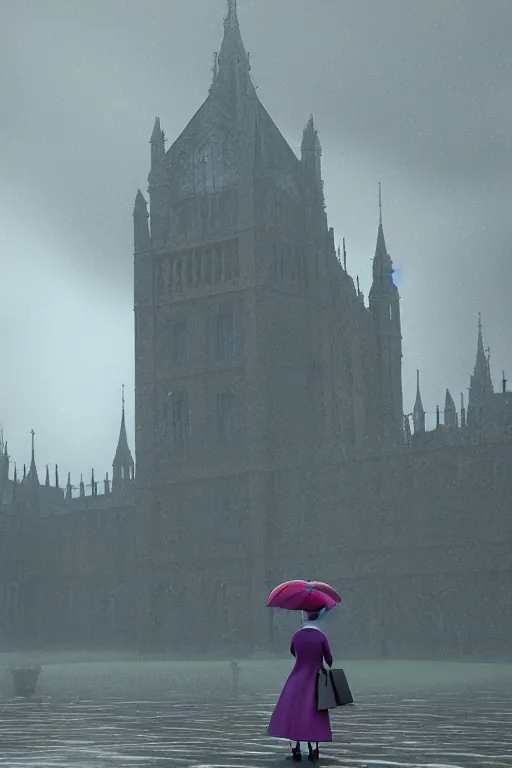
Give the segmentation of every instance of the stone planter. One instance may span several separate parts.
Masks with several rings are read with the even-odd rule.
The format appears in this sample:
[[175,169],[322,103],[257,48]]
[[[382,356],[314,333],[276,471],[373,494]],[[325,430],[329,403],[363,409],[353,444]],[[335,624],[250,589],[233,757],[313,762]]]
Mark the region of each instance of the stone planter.
[[34,695],[36,690],[38,680],[41,670],[41,666],[35,666],[31,667],[19,667],[10,669],[14,684],[16,695],[23,697],[29,697]]

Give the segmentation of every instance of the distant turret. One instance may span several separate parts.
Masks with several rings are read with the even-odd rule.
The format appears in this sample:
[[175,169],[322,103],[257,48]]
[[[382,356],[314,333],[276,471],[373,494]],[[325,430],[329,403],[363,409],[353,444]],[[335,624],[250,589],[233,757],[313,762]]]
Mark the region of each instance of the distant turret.
[[27,489],[27,499],[32,514],[37,514],[39,510],[40,496],[40,484],[35,459],[35,450],[34,443],[35,433],[33,429],[31,432],[32,441],[31,454],[31,461],[29,471],[25,478],[25,481]]
[[455,428],[458,426],[457,421],[457,415],[455,403],[448,389],[446,389],[444,412],[444,426],[451,428]]
[[486,408],[489,406],[494,392],[490,371],[490,355],[485,353],[483,342],[481,314],[478,315],[478,330],[476,359],[473,374],[470,378],[469,399],[468,403],[467,420],[468,427],[478,427],[483,425],[483,421]]
[[153,243],[164,243],[167,239],[170,229],[170,185],[168,171],[165,162],[165,139],[164,134],[160,127],[160,119],[156,118],[150,142],[151,146],[151,170],[148,177],[150,205],[150,222],[151,238]]
[[417,387],[416,398],[413,411],[413,416],[414,434],[416,435],[425,432],[425,412],[423,406],[421,397],[420,388],[419,371],[417,371]]
[[160,162],[162,161],[165,155],[165,136],[160,124],[160,118],[156,117],[150,140],[151,150],[151,166],[152,168]]
[[3,443],[3,434],[0,440],[0,508],[3,502],[5,491],[7,486],[9,471],[9,458],[7,450],[7,442]]
[[125,416],[124,388],[123,386],[122,409],[122,413],[119,437],[113,464],[112,492],[118,492],[130,487],[134,478],[134,462],[128,443],[126,431]]
[[134,222],[134,246],[135,254],[149,250],[150,242],[149,223],[148,225],[149,214],[147,208],[147,203],[140,189],[138,189],[135,201],[133,214]]
[[237,12],[237,5],[236,0],[228,0],[228,10],[224,22],[224,35],[220,51],[214,62],[214,79],[210,91],[215,97],[221,100],[227,106],[239,111],[245,102],[245,97],[254,93],[254,89],[251,79],[249,57],[245,49],[240,30]]
[[308,122],[303,132],[303,137],[301,147],[301,164],[305,178],[312,186],[319,195],[323,198],[323,191],[321,161],[322,152],[317,130],[315,128],[313,115],[311,114]]

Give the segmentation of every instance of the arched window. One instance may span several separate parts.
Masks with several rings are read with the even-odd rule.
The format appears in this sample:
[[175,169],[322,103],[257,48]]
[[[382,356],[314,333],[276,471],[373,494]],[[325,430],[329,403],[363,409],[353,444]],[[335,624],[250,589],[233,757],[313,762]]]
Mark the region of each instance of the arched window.
[[218,191],[222,188],[224,176],[224,160],[222,143],[217,141],[205,144],[196,151],[194,158],[194,172],[195,190],[196,194]]

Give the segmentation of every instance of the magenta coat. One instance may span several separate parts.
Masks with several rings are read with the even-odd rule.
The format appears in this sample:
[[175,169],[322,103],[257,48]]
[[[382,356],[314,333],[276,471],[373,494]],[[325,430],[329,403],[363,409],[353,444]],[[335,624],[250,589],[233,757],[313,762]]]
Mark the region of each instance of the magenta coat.
[[290,651],[296,658],[296,663],[284,687],[272,716],[268,730],[270,736],[286,739],[292,741],[331,742],[332,736],[328,710],[317,711],[317,674],[324,661],[331,667],[333,661],[328,639],[322,631],[312,628],[303,628],[295,633],[292,639]]

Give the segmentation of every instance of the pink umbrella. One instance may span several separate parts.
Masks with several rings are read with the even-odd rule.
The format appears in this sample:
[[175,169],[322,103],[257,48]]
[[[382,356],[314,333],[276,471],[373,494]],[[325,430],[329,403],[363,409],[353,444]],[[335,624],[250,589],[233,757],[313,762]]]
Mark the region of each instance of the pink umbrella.
[[341,602],[341,597],[338,592],[326,583],[316,581],[292,580],[279,585],[272,590],[267,601],[267,607],[279,608],[289,610],[299,610],[309,612],[319,611],[323,608],[331,609],[337,604]]

